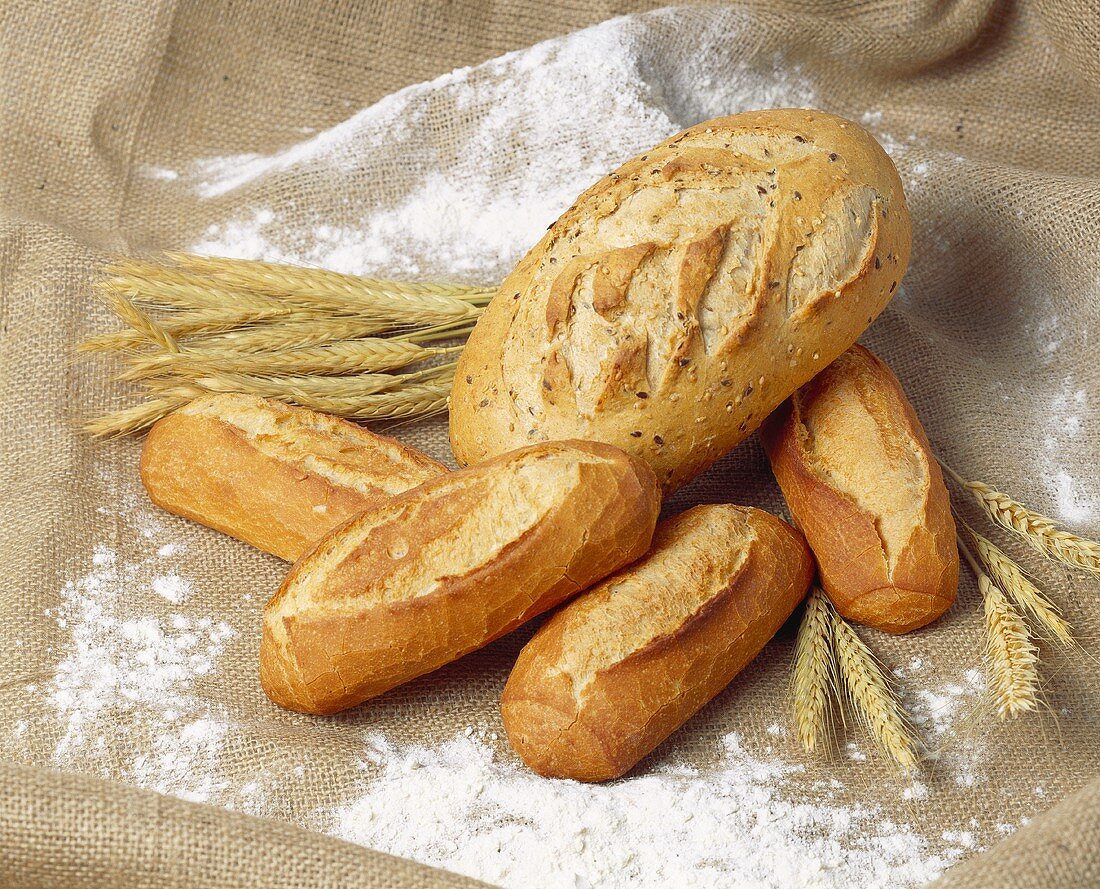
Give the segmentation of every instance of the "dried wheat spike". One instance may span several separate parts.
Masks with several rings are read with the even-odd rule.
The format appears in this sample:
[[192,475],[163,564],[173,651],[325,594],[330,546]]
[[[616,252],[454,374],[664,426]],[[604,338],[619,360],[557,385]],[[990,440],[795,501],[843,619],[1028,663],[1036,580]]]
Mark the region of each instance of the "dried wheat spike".
[[978,584],[983,598],[988,635],[987,646],[991,683],[998,715],[1004,720],[1037,709],[1038,663],[1037,651],[1029,636],[1027,625],[1003,593],[985,573],[978,576]]
[[1058,607],[1030,581],[1016,563],[991,541],[968,528],[978,556],[993,582],[1013,600],[1015,604],[1026,611],[1060,643],[1068,647],[1074,644],[1072,628],[1062,616]]
[[1031,546],[1048,557],[1071,567],[1100,576],[1100,544],[1059,528],[1056,521],[1034,511],[1002,492],[996,490],[982,482],[967,480],[941,460],[940,465],[960,486],[970,493],[986,515],[994,522],[1018,535]]
[[214,286],[221,285],[328,309],[339,308],[350,313],[391,315],[398,313],[418,323],[428,323],[446,318],[470,318],[479,314],[478,303],[484,303],[495,291],[452,284],[416,283],[384,281],[318,269],[284,264],[170,253],[167,258],[181,268],[208,276]]
[[904,710],[893,691],[888,679],[871,652],[848,623],[836,616],[833,627],[837,662],[850,702],[881,748],[903,768],[914,769],[918,763],[915,739]]
[[150,342],[169,352],[179,352],[179,347],[172,335],[123,296],[113,293],[103,293],[102,297],[119,318],[127,324],[137,336],[140,342]]
[[239,353],[231,349],[215,349],[187,350],[178,353],[146,352],[125,356],[129,368],[117,377],[122,380],[139,380],[170,373],[188,380],[212,373],[236,373],[266,376],[311,374],[325,376],[393,371],[435,357],[454,353],[459,347],[442,348],[428,347],[404,340],[381,338],[364,338],[284,351]]
[[186,404],[192,398],[178,394],[144,401],[138,404],[86,422],[83,427],[87,433],[96,438],[111,438],[127,435],[147,428],[159,420]]
[[836,680],[835,665],[832,647],[832,626],[835,616],[825,596],[818,588],[814,587],[806,601],[805,609],[798,632],[792,677],[794,708],[798,738],[807,753],[815,750],[828,725],[830,714],[831,692]]
[[961,536],[957,534],[958,548],[975,574],[982,597],[987,629],[987,653],[988,669],[996,710],[1001,719],[1006,719],[1037,708],[1038,652],[1033,643],[1026,623],[1002,591],[987,574]]

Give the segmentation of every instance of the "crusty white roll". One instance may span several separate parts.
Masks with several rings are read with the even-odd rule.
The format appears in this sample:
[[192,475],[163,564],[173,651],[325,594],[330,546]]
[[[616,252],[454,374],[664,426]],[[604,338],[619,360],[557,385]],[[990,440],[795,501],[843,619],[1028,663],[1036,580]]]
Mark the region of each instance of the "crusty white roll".
[[948,491],[926,435],[898,380],[884,363],[864,347],[854,346],[788,400],[761,428],[761,438],[795,523],[804,532],[817,562],[824,591],[843,617],[892,633],[903,633],[927,624],[945,612],[955,600],[959,575],[959,558]]
[[646,553],[659,511],[659,487],[647,464],[605,444],[573,441],[527,447],[465,470],[438,477],[365,513],[333,532],[296,564],[266,608],[260,655],[262,685],[271,699],[282,706],[307,713],[328,714],[350,707],[472,652]]
[[854,123],[816,110],[773,110],[741,114],[700,123],[630,161],[585,191],[516,267],[477,324],[459,361],[451,403],[451,442],[459,464],[473,463],[523,444],[550,439],[579,438],[609,442],[648,461],[667,492],[686,482],[750,434],[776,406],[852,344],[888,302],[905,272],[910,252],[910,221],[899,177],[890,159],[870,134]]
[[203,396],[157,422],[147,436],[141,459],[141,478],[151,500],[160,507],[230,535],[288,561],[294,561],[331,530],[357,514],[448,470],[426,455],[391,438],[374,434],[346,420],[242,393]]
[[730,682],[778,630],[805,595],[813,575],[812,557],[801,535],[784,522],[760,510],[729,505],[710,505],[693,508],[658,525],[650,554],[592,588],[552,616],[523,649],[502,693],[502,716],[509,739],[525,763],[542,776],[601,782],[624,774]]

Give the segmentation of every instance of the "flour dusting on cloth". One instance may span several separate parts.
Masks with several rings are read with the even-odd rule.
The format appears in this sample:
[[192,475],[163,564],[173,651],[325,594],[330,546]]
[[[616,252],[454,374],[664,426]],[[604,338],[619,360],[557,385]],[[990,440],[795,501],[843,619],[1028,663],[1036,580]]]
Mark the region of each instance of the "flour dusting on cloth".
[[511,762],[501,761],[479,738],[462,735],[436,749],[396,749],[383,738],[370,739],[368,757],[382,769],[357,801],[336,813],[335,830],[342,837],[516,889],[535,886],[557,889],[638,885],[705,889],[722,884],[743,887],[892,887],[924,884],[964,854],[958,841],[938,850],[907,826],[884,819],[876,807],[834,802],[835,788],[816,788],[810,798],[793,802],[783,792],[784,779],[806,769],[769,756],[753,756],[734,732],[719,741],[720,762],[705,775],[686,765],[665,765],[645,775],[598,786],[542,778]]
[[[218,679],[230,645],[252,654],[260,604],[273,589],[257,585],[231,593],[253,615],[248,625],[213,611],[186,571],[186,547],[171,534],[181,521],[136,508],[118,519],[118,535],[133,535],[141,553],[127,563],[106,534],[62,585],[51,615],[66,643],[42,688],[60,728],[55,760],[62,767],[93,771],[104,750],[124,762],[110,777],[184,797],[292,820],[334,835],[510,887],[846,887],[915,887],[1026,821],[1026,813],[989,812],[937,830],[923,815],[923,805],[949,792],[960,809],[974,809],[991,772],[974,714],[983,712],[979,638],[971,663],[937,663],[917,642],[906,647],[895,673],[932,759],[919,776],[888,773],[860,730],[849,725],[841,751],[826,763],[801,755],[781,716],[790,703],[777,698],[768,712],[736,714],[760,722],[757,733],[716,732],[708,761],[687,762],[673,751],[623,779],[600,787],[542,779],[523,769],[494,726],[465,727],[431,745],[413,744],[370,728],[370,704],[344,722],[289,717],[240,700],[262,694],[251,673],[225,702],[203,686]],[[798,60],[752,44],[743,11],[681,9],[616,20],[403,90],[276,153],[202,158],[178,169],[139,167],[146,180],[227,207],[222,219],[184,246],[205,254],[282,261],[385,277],[497,282],[583,189],[635,153],[702,119],[751,109],[815,105],[823,99]],[[896,160],[911,202],[935,184],[937,170],[968,163],[957,156],[923,150],[912,136],[890,132],[881,112],[870,107],[861,118]],[[279,720],[281,742],[223,768],[223,752],[246,738],[249,720]],[[1094,516],[1095,506],[1072,478],[1053,473],[1048,485],[1066,519]],[[1088,400],[1078,384],[1068,378],[1057,408],[1067,418],[1046,444],[1052,455],[1074,431],[1073,421]],[[325,801],[306,814],[284,802],[284,788],[300,785]],[[954,247],[930,230],[920,262],[936,263]],[[366,205],[355,197],[365,182],[387,181],[389,197]],[[309,182],[320,175],[345,184],[338,194],[312,195]],[[298,754],[298,744],[326,744],[319,765]],[[139,728],[152,740],[142,749],[128,747],[130,732]],[[427,138],[443,107],[447,139]],[[865,802],[871,780],[886,803]],[[896,793],[883,789],[882,774],[893,775]],[[1055,353],[1059,339],[1043,331]]]

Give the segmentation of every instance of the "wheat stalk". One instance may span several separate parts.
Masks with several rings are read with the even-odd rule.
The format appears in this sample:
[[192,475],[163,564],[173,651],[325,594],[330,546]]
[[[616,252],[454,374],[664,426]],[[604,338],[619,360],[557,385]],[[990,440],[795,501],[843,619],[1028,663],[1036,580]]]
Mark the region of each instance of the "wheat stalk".
[[105,301],[120,318],[131,327],[139,341],[148,341],[158,346],[166,352],[179,352],[179,347],[172,334],[165,330],[131,302],[118,294],[106,293],[102,297]]
[[1046,629],[1055,640],[1068,648],[1074,644],[1072,628],[1062,616],[1058,607],[1039,589],[1030,581],[1019,566],[1014,562],[998,547],[966,525],[968,533],[980,560],[993,583],[1010,597],[1016,605],[1032,615],[1035,621]]
[[[335,338],[349,338],[341,334],[366,335],[381,332],[387,325],[376,320],[339,319],[335,322],[299,313],[279,313],[274,317],[250,310],[222,307],[171,312],[166,318],[154,319],[142,312],[147,324],[151,324],[163,335],[178,341],[188,338],[215,337],[240,332],[250,334],[258,350],[276,346],[279,340],[297,335],[301,340],[308,331],[337,331]],[[77,352],[104,352],[132,350],[161,343],[150,334],[148,327],[138,327],[125,317],[132,329],[102,334],[89,338],[77,345]],[[115,294],[107,301],[120,300],[118,306],[127,305],[140,312],[135,303]]]
[[[242,324],[224,318],[224,314],[214,310],[212,314],[187,313],[190,319],[184,322],[160,321],[154,323],[166,334],[178,340],[188,339],[188,347],[193,351],[209,349],[244,352],[271,352],[302,348],[333,342],[370,337],[396,328],[384,321],[343,318],[337,319],[285,320],[272,324]],[[148,346],[152,340],[147,334],[134,329],[98,335],[78,344],[77,350],[81,352],[124,351]],[[447,336],[460,335],[471,328],[440,325],[448,331]]]
[[[268,397],[309,408],[317,411],[355,419],[374,420],[407,419],[433,415],[446,410],[452,379],[445,378],[440,380],[405,386],[388,391],[348,398],[335,393],[325,396],[296,397],[285,393]],[[181,405],[199,397],[209,394],[208,390],[189,384],[182,384],[160,391],[160,397],[165,403],[172,402]],[[108,429],[106,435],[121,434]]]
[[182,269],[200,273],[231,285],[252,291],[280,296],[325,294],[336,299],[350,297],[357,300],[364,295],[390,294],[446,296],[484,305],[495,294],[496,288],[477,287],[447,283],[398,282],[345,274],[328,270],[287,264],[204,256],[177,252],[166,252],[165,257]]
[[143,305],[168,309],[179,308],[191,309],[232,308],[271,313],[301,311],[301,306],[267,296],[217,286],[215,282],[200,277],[181,274],[168,275],[172,270],[150,264],[144,264],[150,270],[142,275],[141,267],[96,282],[94,287],[98,292],[116,293]]
[[968,481],[941,461],[946,472],[965,490],[969,492],[984,512],[991,520],[1019,536],[1039,552],[1070,567],[1100,575],[1100,544],[1059,528],[1056,521],[1032,510],[1007,495],[979,481]]
[[915,739],[905,713],[884,672],[869,649],[847,622],[837,616],[832,627],[839,672],[845,684],[848,699],[881,748],[904,769],[914,769],[918,763]]
[[[201,272],[213,286],[221,285],[325,310],[357,315],[397,317],[417,323],[445,318],[474,318],[495,291],[449,284],[423,284],[383,281],[324,270],[287,265],[170,253],[168,258],[189,272]],[[123,263],[114,267],[116,272],[127,269]]]
[[815,586],[806,601],[805,609],[798,631],[792,680],[795,717],[798,737],[806,752],[814,752],[827,727],[830,713],[831,691],[836,679],[832,642],[832,624],[835,617],[830,605],[822,592]]
[[[430,417],[446,410],[451,384],[449,378],[441,381],[403,387],[399,389],[352,399],[333,397],[300,399],[287,396],[270,396],[278,400],[300,405],[315,410],[359,420],[393,420]],[[98,438],[118,437],[142,430],[195,399],[209,393],[201,388],[184,384],[161,393],[158,397],[90,421],[84,427],[89,434]]]
[[1036,690],[1038,685],[1037,652],[1030,638],[1026,624],[1002,592],[986,574],[979,576],[979,588],[982,594],[988,631],[988,653],[991,669],[991,676],[998,715],[1004,720],[1037,708]]
[[997,713],[1002,720],[1014,717],[1037,708],[1038,668],[1038,652],[1031,640],[1027,625],[1003,592],[983,569],[961,536],[957,536],[959,549],[975,574],[982,597],[987,631],[987,653],[990,681]]
[[84,424],[84,430],[94,438],[109,438],[122,436],[143,430],[184,405],[202,393],[198,390],[191,396],[176,394],[163,396],[145,401],[133,406],[90,420]]
[[[430,366],[433,360],[455,354],[460,346],[427,344],[465,338],[493,290],[449,284],[406,284],[275,264],[171,254],[169,264],[123,259],[106,268],[108,276],[95,287],[129,329],[93,337],[78,346],[80,352],[120,352],[126,366],[119,378],[144,383],[150,400],[89,422],[86,428],[95,436],[119,435],[143,429],[189,400],[209,392],[247,392],[358,419],[408,418],[445,411],[455,363]],[[424,362],[427,369],[391,373]]]
[[242,353],[232,349],[206,349],[195,351],[139,353],[125,357],[128,367],[118,379],[134,381],[169,373],[188,378],[216,372],[267,375],[299,374],[338,375],[355,373],[392,371],[439,356],[447,355],[459,351],[461,347],[428,347],[406,340],[370,337],[284,351]]
[[[187,381],[193,386],[204,391],[221,393],[244,392],[267,398],[288,398],[300,403],[306,400],[331,399],[350,401],[405,385],[409,385],[453,375],[455,365],[452,363],[413,373],[401,374],[366,373],[342,376],[296,375],[270,376],[233,373],[213,373],[197,376]],[[173,377],[154,377],[145,382],[154,393],[168,392],[178,387],[180,381]]]

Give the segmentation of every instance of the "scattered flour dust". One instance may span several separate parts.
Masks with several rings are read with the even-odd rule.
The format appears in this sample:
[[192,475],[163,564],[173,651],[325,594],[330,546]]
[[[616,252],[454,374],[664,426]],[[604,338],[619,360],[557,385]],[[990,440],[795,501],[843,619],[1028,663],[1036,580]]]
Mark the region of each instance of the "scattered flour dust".
[[[41,690],[61,721],[62,733],[53,754],[58,765],[102,772],[107,752],[122,759],[122,778],[135,785],[202,801],[226,786],[217,771],[220,744],[230,724],[208,700],[194,693],[194,682],[215,674],[220,654],[237,631],[224,620],[209,616],[193,617],[176,610],[193,595],[192,583],[164,563],[184,552],[182,544],[171,542],[157,546],[164,527],[160,517],[137,507],[133,498],[119,516],[127,534],[150,542],[155,554],[129,564],[105,543],[94,546],[87,569],[61,587],[59,604],[46,612],[70,637],[52,678]],[[133,738],[147,739],[147,746],[128,749]]]
[[[1065,378],[1061,390],[1053,397],[1050,407],[1050,421],[1042,445],[1049,459],[1056,467],[1046,478],[1046,487],[1054,503],[1056,516],[1070,525],[1086,525],[1096,520],[1100,513],[1100,493],[1093,484],[1092,493],[1063,467],[1058,465],[1059,455],[1080,450],[1080,437],[1084,426],[1083,419],[1096,411],[1090,404],[1088,391],[1078,386],[1072,378]],[[1052,351],[1056,351],[1059,342],[1052,341]]]
[[334,829],[338,835],[369,846],[461,872],[512,889],[535,886],[557,889],[628,886],[741,887],[891,887],[923,885],[960,857],[968,846],[950,838],[940,853],[908,827],[887,820],[873,807],[784,798],[783,780],[804,770],[803,766],[754,757],[735,732],[724,738],[721,763],[705,776],[686,766],[668,766],[646,775],[599,786],[544,779],[494,755],[492,748],[474,736],[461,735],[433,750],[420,747],[396,748],[380,737],[372,739],[366,763],[382,771],[370,780],[360,798],[336,814]]
[[[746,14],[730,9],[664,11],[618,19],[401,90],[332,127],[273,154],[212,157],[189,164],[170,183],[160,168],[143,168],[144,176],[207,198],[252,198],[251,186],[279,186],[277,194],[294,194],[294,183],[318,177],[343,183],[361,199],[305,208],[280,202],[252,208],[208,229],[192,248],[208,254],[303,263],[351,273],[460,278],[485,282],[499,280],[584,188],[631,156],[691,124],[715,116],[766,106],[813,106],[817,94],[798,66],[775,54],[761,54],[737,36],[745,32]],[[440,142],[454,141],[460,147],[443,152],[429,134],[439,125],[448,128]]]

